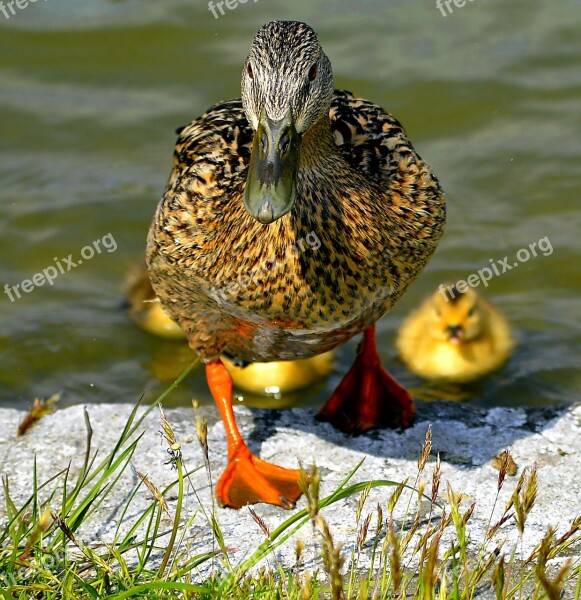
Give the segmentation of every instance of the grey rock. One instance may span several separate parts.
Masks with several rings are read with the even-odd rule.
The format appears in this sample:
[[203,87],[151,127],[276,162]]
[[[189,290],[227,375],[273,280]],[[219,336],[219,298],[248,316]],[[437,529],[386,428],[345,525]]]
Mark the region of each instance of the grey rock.
[[[444,498],[447,484],[466,495],[463,511],[475,500],[477,506],[469,523],[470,548],[477,553],[490,519],[497,521],[512,493],[519,477],[507,477],[497,500],[498,471],[491,465],[491,459],[503,449],[509,449],[521,472],[526,467],[538,466],[538,499],[529,517],[523,539],[519,541],[516,526],[503,525],[494,539],[505,539],[504,552],[517,545],[517,556],[523,559],[529,555],[552,524],[560,536],[581,513],[581,406],[517,409],[498,408],[486,409],[441,401],[420,406],[415,426],[403,432],[390,430],[373,431],[355,438],[346,436],[325,423],[316,423],[313,410],[296,409],[285,411],[236,408],[239,426],[251,449],[263,458],[291,468],[316,463],[322,475],[321,497],[330,495],[351,470],[364,459],[352,482],[380,479],[415,482],[417,463],[428,427],[432,426],[432,450],[424,476],[428,495],[437,453],[442,457],[440,499]],[[20,507],[32,492],[33,467],[35,456],[39,483],[71,464],[70,481],[74,481],[83,464],[87,436],[82,406],[73,406],[46,417],[21,438],[14,434],[24,412],[0,408],[0,474],[9,480],[11,499]],[[105,501],[77,533],[85,543],[112,541],[116,530],[127,531],[153,500],[150,493],[144,486],[139,488],[122,520],[125,503],[139,481],[134,469],[127,469]],[[159,412],[155,407],[140,427],[141,438],[131,463],[161,490],[176,479],[176,472],[168,462],[167,445],[161,440]],[[212,511],[212,491],[205,468],[192,473],[184,509],[184,519],[195,515],[187,530],[186,543],[191,554],[206,552],[217,548],[206,516]],[[232,564],[241,564],[266,538],[246,507],[239,511],[215,508]],[[114,446],[132,409],[132,405],[88,405],[87,410],[93,430],[92,449],[101,461]],[[359,493],[322,510],[336,543],[342,543],[347,569],[354,552],[359,525],[356,521]],[[203,465],[203,454],[195,434],[193,409],[168,409],[165,415],[174,428],[188,470]],[[214,407],[202,407],[199,412],[207,417],[212,479],[216,481],[227,461],[223,426]],[[305,542],[303,561],[305,569],[320,569],[320,539],[309,522],[294,535]],[[295,542],[291,538],[257,566],[292,568],[295,563]],[[253,508],[271,531],[292,514],[274,506],[258,505]],[[387,503],[394,487],[381,487],[371,490],[362,515],[362,520],[380,504],[387,515]],[[218,558],[200,566],[199,577],[204,578],[212,568],[221,569]],[[357,562],[363,570],[370,562],[371,546],[368,542]],[[397,522],[402,523],[407,502],[405,492],[394,513]],[[40,492],[45,500],[58,484],[57,480]],[[175,508],[175,487],[167,496],[171,514]],[[5,502],[0,497],[0,525],[6,522]],[[581,557],[581,548],[572,547],[570,556]],[[171,520],[164,516],[163,527],[170,529]],[[57,495],[50,505],[59,510]],[[301,498],[295,511],[305,507]],[[373,515],[370,530],[376,527]],[[488,597],[485,589],[479,597]]]

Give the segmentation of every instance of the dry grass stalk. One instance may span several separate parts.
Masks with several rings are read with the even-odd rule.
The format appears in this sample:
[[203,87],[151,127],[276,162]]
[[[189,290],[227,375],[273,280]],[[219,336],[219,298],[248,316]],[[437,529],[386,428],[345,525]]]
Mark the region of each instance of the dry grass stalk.
[[327,573],[331,589],[331,596],[332,600],[341,600],[344,598],[343,587],[343,578],[342,574],[343,558],[341,554],[341,546],[335,546],[330,530],[326,521],[321,515],[316,515],[315,524],[323,540],[322,549],[322,555],[325,572]]
[[431,451],[432,445],[432,430],[430,425],[426,432],[425,439],[420,456],[418,460],[418,469],[419,473],[423,472]]
[[250,515],[253,519],[259,526],[263,532],[266,538],[270,540],[271,538],[271,533],[268,527],[265,522],[256,512],[252,507],[248,507]]
[[148,476],[136,469],[134,470],[140,479],[149,490],[158,502],[167,515],[170,516],[169,509],[167,503],[162,494],[159,490],[148,477]]
[[53,395],[45,401],[39,398],[35,399],[32,406],[22,420],[17,429],[17,435],[22,436],[39,421],[46,416],[52,414],[56,411],[56,403],[60,398],[62,394],[58,393]]

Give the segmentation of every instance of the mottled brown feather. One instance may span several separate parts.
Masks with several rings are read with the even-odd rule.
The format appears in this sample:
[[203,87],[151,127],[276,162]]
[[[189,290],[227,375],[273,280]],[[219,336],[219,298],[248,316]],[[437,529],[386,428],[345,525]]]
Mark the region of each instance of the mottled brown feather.
[[378,320],[399,298],[429,260],[443,231],[446,205],[438,182],[414,149],[399,122],[374,103],[336,89],[329,112],[304,133],[301,145],[297,200],[291,212],[269,225],[259,224],[244,208],[243,195],[250,156],[253,133],[238,99],[217,104],[181,131],[177,142],[172,173],[156,213],[148,236],[147,259],[153,287],[167,312],[186,330],[190,346],[207,362],[224,353],[245,362],[283,360],[309,357],[334,348]]

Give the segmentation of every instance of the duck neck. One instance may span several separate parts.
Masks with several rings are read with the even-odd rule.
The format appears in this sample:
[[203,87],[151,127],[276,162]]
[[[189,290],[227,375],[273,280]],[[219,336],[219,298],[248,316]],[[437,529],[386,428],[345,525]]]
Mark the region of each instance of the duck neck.
[[303,134],[300,153],[300,169],[309,170],[318,169],[324,172],[328,166],[337,168],[337,161],[342,159],[333,135],[331,129],[329,114],[325,113]]

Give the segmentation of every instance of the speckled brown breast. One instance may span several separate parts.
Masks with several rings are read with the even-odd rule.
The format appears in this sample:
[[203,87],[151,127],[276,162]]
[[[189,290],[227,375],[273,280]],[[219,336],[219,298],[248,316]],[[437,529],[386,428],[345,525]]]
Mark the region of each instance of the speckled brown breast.
[[242,198],[253,136],[239,100],[219,104],[181,131],[176,148],[174,167],[148,236],[147,259],[152,285],[168,313],[185,329],[191,346],[207,361],[224,353],[246,362],[283,360],[313,356],[337,346],[379,319],[396,301],[429,260],[441,235],[444,221],[444,201],[437,181],[416,153],[398,122],[375,104],[337,90],[329,117],[302,138],[297,201],[291,212],[270,225],[261,225],[246,212]]

